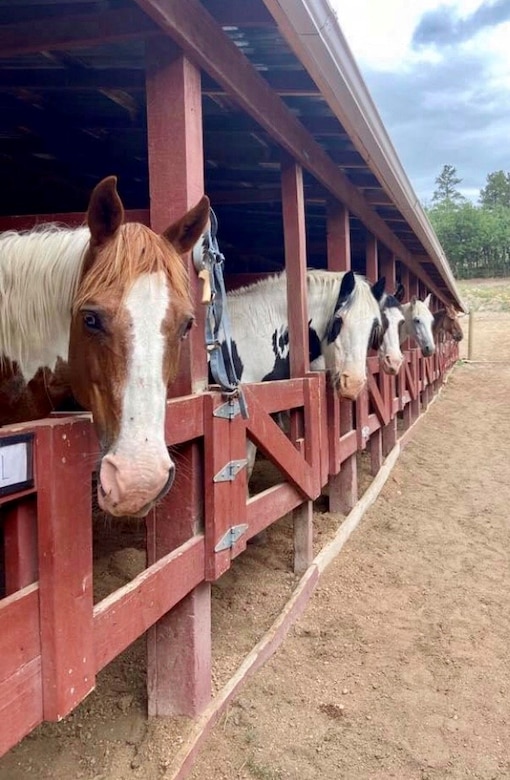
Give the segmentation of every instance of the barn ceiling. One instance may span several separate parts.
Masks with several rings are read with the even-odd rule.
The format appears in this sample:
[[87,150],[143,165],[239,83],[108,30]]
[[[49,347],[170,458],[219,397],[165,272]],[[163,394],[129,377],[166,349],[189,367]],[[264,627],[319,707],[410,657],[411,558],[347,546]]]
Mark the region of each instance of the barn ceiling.
[[[146,208],[149,200],[145,90],[145,53],[161,30],[137,3],[126,0],[0,0],[0,201],[0,215],[47,214],[85,210],[91,188],[105,175],[116,173],[126,208]],[[281,150],[269,134],[204,70],[202,75],[205,176],[205,188],[219,217],[222,248],[235,271],[278,270],[283,264],[280,170]],[[295,54],[290,49],[262,0],[202,0],[202,4],[252,66],[410,254],[418,257],[426,275],[448,297],[453,297],[435,264],[427,261],[425,248],[346,131]],[[304,173],[309,264],[319,267],[325,265],[326,207],[328,192],[310,174]],[[362,270],[367,232],[360,220],[351,217],[351,233],[355,264]]]

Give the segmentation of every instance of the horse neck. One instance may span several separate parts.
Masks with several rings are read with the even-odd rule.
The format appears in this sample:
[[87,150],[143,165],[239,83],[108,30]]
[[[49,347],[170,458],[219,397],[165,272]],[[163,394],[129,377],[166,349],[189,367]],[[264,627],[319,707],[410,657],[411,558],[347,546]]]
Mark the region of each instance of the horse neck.
[[[258,333],[262,332],[273,333],[278,327],[288,327],[287,300],[287,278],[285,272],[278,275],[265,279],[250,286],[230,292],[227,297],[228,308],[234,339],[242,328],[244,333],[252,332],[255,327]],[[330,320],[333,315],[343,273],[317,272],[307,272],[308,310],[308,317],[319,338],[323,338]]]
[[413,337],[413,333],[412,318],[413,308],[411,302],[406,303],[402,304],[402,310],[405,318],[400,330],[400,341],[401,345],[407,338]]
[[435,333],[441,329],[445,330],[450,323],[449,319],[446,315],[446,309],[440,309],[433,313],[433,332]]
[[58,358],[67,361],[72,302],[79,282],[84,254],[90,239],[88,228],[80,228],[73,230],[52,227],[23,234],[10,232],[0,236],[0,355],[16,363],[20,372],[28,383],[42,366],[54,370]]

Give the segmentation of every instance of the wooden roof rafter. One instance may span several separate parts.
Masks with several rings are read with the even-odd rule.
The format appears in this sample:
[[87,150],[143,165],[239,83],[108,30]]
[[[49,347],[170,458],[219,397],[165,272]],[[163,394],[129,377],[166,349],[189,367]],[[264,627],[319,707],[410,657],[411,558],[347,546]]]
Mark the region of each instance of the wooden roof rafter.
[[220,25],[197,0],[188,0],[185,6],[177,0],[134,0],[185,53],[223,87],[228,94],[268,132],[276,142],[335,197],[342,202],[367,225],[368,229],[397,255],[405,260],[410,269],[441,297],[440,292],[404,245],[366,201],[361,193],[342,172],[251,64],[234,43],[228,39]]

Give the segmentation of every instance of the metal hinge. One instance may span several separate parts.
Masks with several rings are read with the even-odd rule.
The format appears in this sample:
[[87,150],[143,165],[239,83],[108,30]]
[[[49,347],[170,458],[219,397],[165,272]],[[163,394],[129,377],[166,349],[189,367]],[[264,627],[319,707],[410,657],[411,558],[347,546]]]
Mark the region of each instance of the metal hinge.
[[248,528],[248,524],[240,524],[231,527],[224,535],[215,547],[213,551],[218,552],[232,548],[235,543]]
[[213,478],[213,482],[218,482],[233,481],[238,473],[243,468],[247,465],[247,460],[245,459],[231,461],[224,466]]
[[240,405],[238,399],[230,399],[225,403],[217,407],[213,412],[213,416],[224,419],[232,419],[241,413]]

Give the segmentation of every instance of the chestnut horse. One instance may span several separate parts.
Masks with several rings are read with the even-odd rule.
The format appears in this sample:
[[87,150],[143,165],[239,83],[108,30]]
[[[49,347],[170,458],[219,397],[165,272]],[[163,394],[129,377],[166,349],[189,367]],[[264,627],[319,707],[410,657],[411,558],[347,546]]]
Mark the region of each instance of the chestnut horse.
[[0,399],[11,398],[6,410],[2,409],[2,424],[48,414],[54,404],[72,396],[85,409],[91,411],[101,450],[97,498],[102,509],[113,515],[145,516],[153,504],[170,489],[176,471],[164,441],[167,386],[177,374],[181,342],[194,321],[186,272],[180,256],[191,249],[205,229],[209,216],[209,202],[206,196],[184,216],[159,235],[140,223],[124,223],[124,208],[116,189],[116,177],[107,177],[94,188],[87,211],[87,227],[73,229],[48,226],[24,233],[9,232],[0,236],[0,353],[3,357],[0,379]]
[[439,341],[443,341],[448,333],[454,341],[459,342],[463,339],[463,333],[456,310],[450,304],[434,313],[433,331]]

